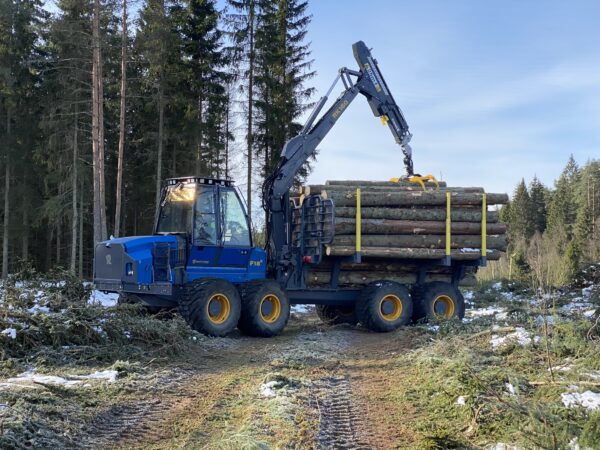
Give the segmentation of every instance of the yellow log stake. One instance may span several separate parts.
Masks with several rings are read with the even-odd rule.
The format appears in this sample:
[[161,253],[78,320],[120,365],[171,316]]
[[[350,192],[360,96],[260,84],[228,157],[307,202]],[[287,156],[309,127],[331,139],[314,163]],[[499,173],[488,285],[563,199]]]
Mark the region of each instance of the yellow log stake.
[[486,257],[487,253],[487,229],[486,231],[487,225],[487,208],[486,195],[484,192],[482,195],[482,211],[481,234],[482,232],[481,241],[481,252],[483,257]]
[[358,187],[356,190],[356,240],[355,238],[356,244],[356,252],[360,254],[361,248],[361,191]]
[[446,220],[446,255],[450,257],[451,251],[451,193],[447,191],[446,196],[447,203]]

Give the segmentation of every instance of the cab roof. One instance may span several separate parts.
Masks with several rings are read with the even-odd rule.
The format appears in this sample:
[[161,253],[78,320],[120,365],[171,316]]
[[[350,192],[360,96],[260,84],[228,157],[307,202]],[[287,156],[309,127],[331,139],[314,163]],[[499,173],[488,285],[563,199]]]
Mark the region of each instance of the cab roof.
[[171,186],[180,183],[192,183],[208,185],[233,186],[233,180],[229,179],[212,178],[208,177],[189,176],[187,177],[181,177],[171,178],[167,179],[167,186]]

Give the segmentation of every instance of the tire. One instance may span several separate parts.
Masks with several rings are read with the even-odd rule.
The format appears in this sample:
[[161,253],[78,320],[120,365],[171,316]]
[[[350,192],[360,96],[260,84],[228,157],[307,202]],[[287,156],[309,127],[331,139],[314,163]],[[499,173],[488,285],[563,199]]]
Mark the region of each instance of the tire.
[[208,278],[197,280],[186,287],[179,301],[179,311],[191,328],[201,333],[211,336],[221,337],[226,335],[235,329],[241,313],[241,302],[239,294],[235,286],[226,280]]
[[464,298],[459,289],[446,282],[430,282],[422,285],[414,289],[413,293],[415,302],[414,309],[414,321],[431,321],[448,320],[456,318],[463,320],[465,313],[465,307]]
[[356,308],[353,306],[345,307],[325,305],[316,305],[316,311],[318,316],[324,324],[332,325],[343,324],[356,325],[359,321],[356,312]]
[[242,300],[242,310],[240,319],[238,323],[238,327],[242,333],[250,336],[265,337],[271,337],[281,333],[289,320],[290,310],[290,304],[286,294],[276,282],[267,280],[258,280],[238,285]]
[[365,327],[372,331],[381,332],[389,332],[409,323],[412,319],[413,307],[412,299],[408,289],[399,283],[384,280],[374,282],[367,285],[362,291],[356,305],[356,309],[359,320]]

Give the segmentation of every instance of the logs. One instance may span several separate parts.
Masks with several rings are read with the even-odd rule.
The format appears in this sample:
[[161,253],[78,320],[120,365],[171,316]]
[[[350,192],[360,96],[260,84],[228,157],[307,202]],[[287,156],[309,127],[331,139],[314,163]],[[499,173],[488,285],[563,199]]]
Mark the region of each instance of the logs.
[[[417,184],[404,181],[400,182],[339,180],[329,181],[325,184],[305,186],[301,189],[300,198],[317,195],[333,200],[335,207],[335,237],[329,245],[325,245],[325,257],[318,266],[310,266],[306,280],[309,285],[328,285],[330,281],[332,262],[338,258],[352,256],[360,252],[362,263],[351,263],[346,260],[341,264],[338,282],[340,286],[358,286],[379,280],[389,280],[408,285],[415,284],[420,270],[427,264],[425,281],[452,281],[453,267],[439,264],[447,255],[454,261],[476,261],[481,258],[483,245],[482,224],[485,223],[485,255],[488,260],[498,260],[507,247],[506,226],[500,222],[497,211],[488,211],[487,206],[508,203],[508,195],[499,193],[485,193],[482,187],[448,187],[445,182],[436,187],[434,183],[425,182],[425,190]],[[304,236],[304,245],[315,247],[321,245],[317,238],[309,235],[319,229],[315,222],[305,226],[305,234],[300,233],[301,218],[297,216],[294,222],[295,228],[292,232],[294,240]],[[474,284],[476,267],[466,267],[461,285]],[[360,244],[357,249],[357,228],[359,219]],[[360,211],[357,207],[357,191],[360,187]],[[315,220],[319,217],[310,212]]]

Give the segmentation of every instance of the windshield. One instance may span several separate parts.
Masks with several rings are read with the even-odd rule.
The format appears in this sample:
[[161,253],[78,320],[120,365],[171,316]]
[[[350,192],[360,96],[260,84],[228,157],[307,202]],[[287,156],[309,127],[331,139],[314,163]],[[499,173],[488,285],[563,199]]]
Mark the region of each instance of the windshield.
[[190,233],[192,229],[193,206],[196,194],[196,186],[193,184],[180,184],[168,188],[162,204],[157,229],[157,233]]

